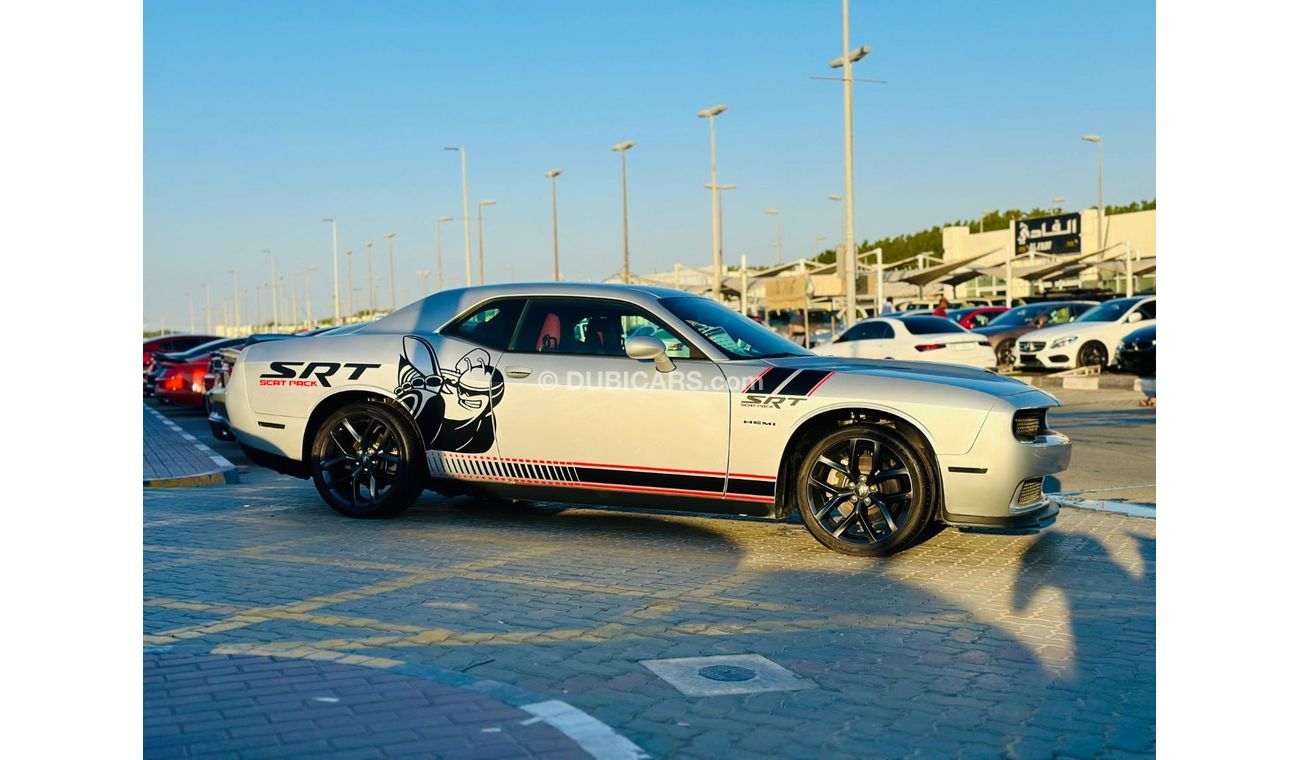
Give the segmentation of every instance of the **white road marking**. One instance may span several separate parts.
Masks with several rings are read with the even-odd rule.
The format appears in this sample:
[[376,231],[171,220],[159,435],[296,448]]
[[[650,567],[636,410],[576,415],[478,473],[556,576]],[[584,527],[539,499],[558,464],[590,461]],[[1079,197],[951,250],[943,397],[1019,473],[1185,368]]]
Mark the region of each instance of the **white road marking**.
[[586,713],[560,700],[549,700],[525,705],[521,709],[534,715],[566,735],[597,760],[642,760],[649,757],[641,748],[626,738],[614,732],[612,728]]

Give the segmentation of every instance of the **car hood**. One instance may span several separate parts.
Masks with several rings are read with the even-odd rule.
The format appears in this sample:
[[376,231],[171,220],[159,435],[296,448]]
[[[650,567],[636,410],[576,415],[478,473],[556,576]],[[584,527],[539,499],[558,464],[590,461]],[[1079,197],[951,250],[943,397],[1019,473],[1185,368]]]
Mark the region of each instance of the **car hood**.
[[971,367],[933,362],[917,362],[892,360],[853,359],[840,357],[801,356],[767,360],[774,366],[795,369],[811,369],[893,380],[936,383],[959,387],[1003,398],[1029,392],[1036,392],[1036,389],[1016,379]]
[[971,332],[990,338],[999,338],[1005,336],[1012,336],[1022,334],[1031,330],[1031,327],[1022,325],[1008,326],[1001,325],[995,326],[986,326],[971,328]]
[[1070,335],[1084,336],[1096,332],[1102,332],[1117,325],[1117,322],[1073,322],[1065,324],[1056,325],[1032,331],[1020,336],[1020,340],[1024,341],[1039,340],[1049,341]]

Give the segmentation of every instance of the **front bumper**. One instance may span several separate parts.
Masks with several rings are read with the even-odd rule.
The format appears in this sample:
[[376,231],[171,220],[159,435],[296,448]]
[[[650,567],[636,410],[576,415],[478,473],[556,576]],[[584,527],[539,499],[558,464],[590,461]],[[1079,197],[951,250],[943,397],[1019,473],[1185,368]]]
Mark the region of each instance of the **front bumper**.
[[1043,505],[1031,511],[1003,516],[953,515],[944,512],[943,522],[952,527],[989,532],[1016,534],[1033,534],[1055,523],[1060,509],[1057,500],[1049,499]]

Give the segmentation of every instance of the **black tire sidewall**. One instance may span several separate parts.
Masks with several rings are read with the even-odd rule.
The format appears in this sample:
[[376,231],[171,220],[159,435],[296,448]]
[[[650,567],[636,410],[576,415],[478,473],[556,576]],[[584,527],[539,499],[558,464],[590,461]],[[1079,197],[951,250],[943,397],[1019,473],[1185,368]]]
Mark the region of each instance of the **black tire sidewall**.
[[[837,552],[859,556],[888,556],[911,546],[918,534],[933,518],[937,493],[934,474],[926,455],[918,450],[911,442],[891,428],[881,425],[855,424],[839,428],[815,441],[807,450],[798,469],[795,482],[796,500],[801,518],[806,528],[820,543]],[[848,542],[834,537],[820,525],[811,510],[805,485],[818,456],[828,448],[851,438],[862,438],[880,440],[903,459],[903,463],[913,475],[914,500],[907,517],[894,533],[882,541],[866,544]]]
[[[1095,366],[1106,367],[1109,358],[1107,349],[1104,345],[1097,341],[1089,341],[1079,348],[1079,352],[1076,358],[1076,362],[1079,367],[1090,366]],[[1084,354],[1091,348],[1095,348],[1099,353],[1101,361],[1097,364],[1093,365],[1088,365],[1083,362]]]
[[[381,402],[367,401],[347,404],[333,412],[314,430],[308,465],[312,480],[324,501],[334,510],[349,517],[365,519],[391,517],[410,507],[423,492],[427,481],[427,466],[424,459],[425,453],[411,422],[398,411]],[[376,416],[392,427],[399,439],[399,449],[402,460],[401,471],[394,486],[373,508],[357,509],[333,493],[324,482],[318,463],[323,455],[330,430],[344,418],[363,413]]]

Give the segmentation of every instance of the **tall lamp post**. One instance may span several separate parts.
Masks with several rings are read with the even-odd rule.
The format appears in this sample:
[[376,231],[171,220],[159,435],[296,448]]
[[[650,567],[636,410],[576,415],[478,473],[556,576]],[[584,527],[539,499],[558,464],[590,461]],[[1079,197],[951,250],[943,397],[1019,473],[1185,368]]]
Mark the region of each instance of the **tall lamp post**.
[[553,232],[553,261],[554,279],[557,283],[560,279],[560,272],[558,250],[558,215],[557,192],[557,177],[562,173],[561,169],[557,168],[549,171],[543,175],[551,180],[552,190],[552,210]]
[[390,311],[396,311],[396,287],[394,257],[393,240],[396,235],[396,232],[389,232],[384,234],[388,242],[388,248],[390,271]]
[[440,293],[444,288],[444,283],[441,227],[443,222],[453,221],[453,217],[449,216],[437,217],[435,228],[436,234],[436,279],[437,289]]
[[467,156],[464,147],[448,147],[444,150],[460,152],[462,175],[462,197],[464,228],[464,248],[466,272],[466,287],[472,285],[472,265],[468,205],[467,164]]
[[420,290],[421,298],[427,297],[427,279],[430,273],[428,270],[421,270],[417,272],[417,274],[420,280]]
[[271,263],[271,291],[272,313],[272,323],[273,331],[278,331],[279,319],[279,312],[276,283],[279,281],[276,273],[275,260],[274,256],[271,250],[263,248],[262,253],[270,255]]
[[479,259],[479,285],[485,285],[485,276],[483,228],[483,206],[497,205],[494,199],[484,199],[478,203],[477,209],[478,225]]
[[373,270],[373,241],[366,241],[365,244],[367,251],[367,267],[368,289],[368,307],[371,319],[374,319],[375,309],[375,292]]
[[334,314],[335,324],[341,324],[341,303],[339,295],[339,268],[337,226],[334,218],[327,218],[322,221],[331,223],[332,235],[333,279],[333,292]]
[[1056,196],[1051,199],[1053,206],[1053,212],[1059,214],[1064,204],[1066,199],[1064,197]]
[[721,104],[699,111],[696,117],[708,119],[710,140],[710,180],[712,215],[713,253],[713,270],[712,293],[714,299],[721,301],[722,271],[723,264],[722,256],[718,185],[716,167],[716,148],[715,117],[726,110],[727,106]]
[[630,140],[612,146],[611,150],[620,154],[621,160],[622,182],[623,245],[623,283],[630,283],[630,266],[628,220],[627,183],[627,174],[626,151],[635,146],[636,142]]
[[195,333],[195,323],[193,301],[191,292],[186,292],[187,299],[189,306],[189,331],[191,334]]
[[1098,176],[1097,181],[1098,194],[1097,209],[1097,249],[1100,250],[1106,247],[1103,222],[1104,215],[1103,194],[1103,144],[1102,137],[1098,135],[1084,135],[1081,139],[1087,142],[1095,143],[1097,147]]
[[856,289],[857,249],[854,226],[853,117],[852,91],[853,83],[852,65],[872,51],[869,46],[850,50],[849,0],[842,0],[842,56],[832,61],[830,67],[843,69],[844,129],[844,177],[845,181],[844,202],[845,251],[849,254],[845,260],[846,324],[852,324],[856,319],[857,294]]
[[240,315],[239,292],[237,273],[235,270],[227,270],[232,276],[234,306],[235,326],[237,330],[242,323]]
[[782,250],[781,221],[781,215],[779,210],[775,209],[766,209],[765,214],[776,216],[776,241],[774,246],[776,249],[776,264],[781,264],[783,259]]
[[[308,329],[314,328],[314,320],[311,297],[312,292],[311,283],[311,276],[312,272],[316,271],[317,267],[313,265],[307,267],[304,273],[305,285],[305,295],[306,321]],[[338,317],[336,317],[336,325],[338,322]]]
[[348,249],[345,253],[347,272],[347,290],[348,294],[347,303],[347,318],[350,322],[355,315],[353,296],[353,287],[352,266],[351,259],[353,251]]

